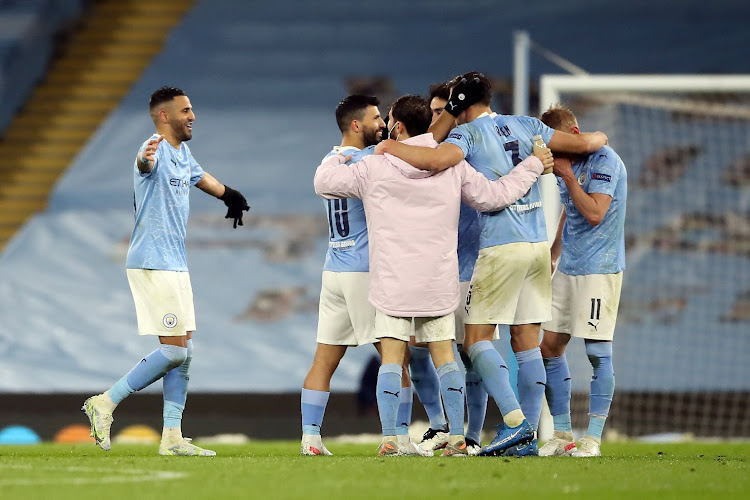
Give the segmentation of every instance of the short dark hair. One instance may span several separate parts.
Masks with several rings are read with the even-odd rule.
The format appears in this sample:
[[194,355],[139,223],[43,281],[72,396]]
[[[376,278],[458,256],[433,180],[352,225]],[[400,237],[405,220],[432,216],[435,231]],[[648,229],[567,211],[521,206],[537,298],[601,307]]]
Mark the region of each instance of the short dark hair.
[[463,78],[470,80],[476,78],[478,79],[481,87],[479,100],[477,102],[478,104],[489,105],[491,104],[493,93],[491,84],[488,78],[480,72],[473,71],[462,75],[459,75],[449,82],[450,87],[454,86]]
[[570,126],[577,123],[577,119],[572,111],[569,107],[559,103],[555,103],[548,108],[541,116],[541,121],[548,126],[554,129],[560,129],[565,126]]
[[394,120],[399,121],[404,125],[409,135],[414,136],[426,133],[432,120],[432,112],[426,99],[420,96],[414,95],[406,95],[397,99],[392,106],[391,111]]
[[356,119],[361,120],[364,116],[364,112],[368,106],[379,106],[379,100],[373,96],[355,94],[346,97],[337,106],[335,114],[337,123],[339,128],[342,133],[346,132],[349,128],[351,121]]
[[153,92],[150,98],[149,107],[150,110],[156,106],[162,103],[170,101],[177,96],[185,96],[186,94],[181,88],[167,86],[163,86]]
[[443,100],[448,101],[450,96],[450,89],[447,83],[435,83],[430,86],[429,91],[428,101],[431,102],[433,98],[438,98]]

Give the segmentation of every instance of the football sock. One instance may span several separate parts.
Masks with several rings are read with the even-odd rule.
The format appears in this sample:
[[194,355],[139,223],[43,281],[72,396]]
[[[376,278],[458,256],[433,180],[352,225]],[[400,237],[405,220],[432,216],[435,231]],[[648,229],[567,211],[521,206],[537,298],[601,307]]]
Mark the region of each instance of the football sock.
[[565,354],[564,352],[561,356],[548,358],[544,358],[544,362],[547,380],[547,384],[545,392],[548,404],[553,418],[554,430],[568,432],[572,432],[570,407],[571,393],[571,377]]
[[402,369],[401,365],[393,363],[388,363],[381,365],[378,374],[376,389],[376,395],[383,436],[396,436],[396,431],[401,384]]
[[179,366],[169,371],[163,378],[164,406],[163,411],[164,427],[171,428],[180,427],[182,416],[186,401],[187,395],[189,376],[188,374],[193,352],[193,342],[191,338],[187,342],[187,356],[184,362]]
[[445,429],[447,425],[440,396],[440,383],[434,366],[428,348],[409,346],[410,354],[410,360],[409,364],[412,383],[413,388],[424,407],[430,422],[430,427],[434,429]]
[[440,387],[446,413],[448,418],[449,430],[450,435],[464,435],[464,409],[465,405],[464,390],[464,380],[456,362],[454,361],[443,364],[436,370],[440,381]]
[[118,404],[133,392],[141,390],[160,378],[172,369],[184,363],[187,357],[187,348],[165,344],[141,360],[131,371],[112,386],[107,392],[114,404]]
[[402,387],[399,396],[399,404],[397,414],[397,422],[396,435],[409,435],[409,426],[411,422],[413,401],[413,391],[411,386],[406,387]]
[[536,432],[537,430],[545,391],[546,379],[546,375],[541,353],[540,348],[537,347],[530,350],[518,352],[515,355],[518,365],[518,387],[519,403],[524,414],[529,423]]
[[590,393],[590,407],[589,412],[590,418],[588,434],[601,440],[603,429],[610,407],[614,392],[615,382],[612,360],[612,342],[586,342],[586,351],[593,370]]
[[321,391],[311,390],[303,388],[301,396],[302,430],[303,434],[307,434],[320,435],[321,431],[322,423],[330,393],[327,391]]
[[482,429],[484,424],[486,414],[488,395],[483,386],[481,377],[476,372],[468,356],[461,349],[461,358],[464,362],[466,368],[465,379],[466,392],[467,418],[468,422],[467,425],[466,438],[471,439],[479,443]]
[[503,416],[520,408],[509,382],[509,373],[502,357],[490,341],[480,341],[470,346],[468,352],[476,373],[480,376],[485,390],[495,401]]

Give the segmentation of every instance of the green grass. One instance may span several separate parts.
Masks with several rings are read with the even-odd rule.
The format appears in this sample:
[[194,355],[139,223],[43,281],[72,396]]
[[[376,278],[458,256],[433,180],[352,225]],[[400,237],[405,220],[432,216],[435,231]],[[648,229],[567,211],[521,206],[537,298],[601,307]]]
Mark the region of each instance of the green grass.
[[60,498],[105,500],[167,498],[188,499],[263,498],[375,498],[380,499],[399,498],[556,498],[561,495],[589,498],[624,498],[639,500],[646,498],[750,498],[749,443],[710,443],[670,444],[604,443],[605,457],[594,459],[550,458],[507,459],[474,457],[459,459],[396,457],[377,458],[375,445],[327,444],[336,455],[332,457],[299,457],[298,442],[253,442],[238,446],[222,445],[212,446],[219,455],[214,458],[188,457],[159,457],[155,445],[115,445],[108,454],[91,445],[72,445],[0,446],[0,496],[3,500]]

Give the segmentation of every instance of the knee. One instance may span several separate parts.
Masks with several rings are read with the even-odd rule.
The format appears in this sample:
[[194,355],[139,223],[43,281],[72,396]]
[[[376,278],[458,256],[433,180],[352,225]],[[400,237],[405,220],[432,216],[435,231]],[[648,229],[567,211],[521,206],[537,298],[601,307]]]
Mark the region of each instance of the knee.
[[164,356],[170,363],[170,367],[174,368],[184,364],[188,357],[188,349],[184,347],[177,346],[171,345],[162,345],[160,351]]

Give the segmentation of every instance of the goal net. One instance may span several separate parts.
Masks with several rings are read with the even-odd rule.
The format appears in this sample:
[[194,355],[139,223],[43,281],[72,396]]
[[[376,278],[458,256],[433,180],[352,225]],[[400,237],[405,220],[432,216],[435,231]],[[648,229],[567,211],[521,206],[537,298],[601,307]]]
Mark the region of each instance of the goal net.
[[[750,436],[750,206],[750,76],[545,76],[540,79],[540,113],[555,101],[568,105],[576,113],[582,131],[603,130],[627,167],[628,177],[626,232],[627,264],[614,343],[616,390],[607,428],[632,436],[666,433],[727,437]],[[573,381],[573,427],[586,428],[591,369],[581,342],[572,341],[568,355]],[[554,183],[543,188],[550,233],[557,227],[559,200]]]

